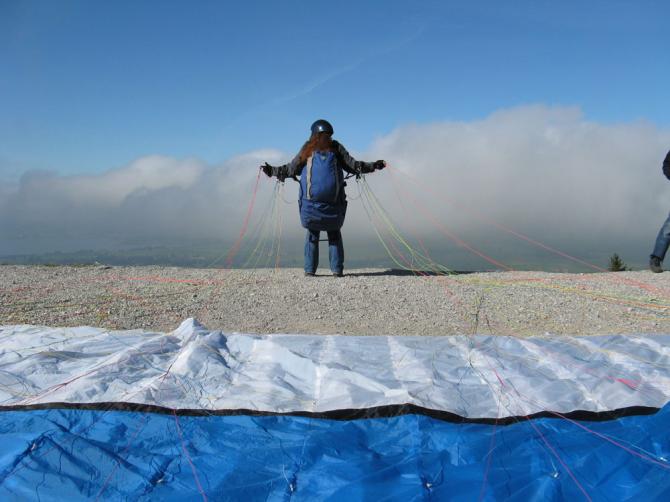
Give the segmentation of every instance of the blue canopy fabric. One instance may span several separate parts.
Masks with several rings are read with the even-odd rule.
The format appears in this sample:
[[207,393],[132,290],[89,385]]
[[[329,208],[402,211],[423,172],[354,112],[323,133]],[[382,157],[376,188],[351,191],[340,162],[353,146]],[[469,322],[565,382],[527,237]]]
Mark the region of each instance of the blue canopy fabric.
[[301,335],[242,335],[210,331],[189,319],[172,333],[91,329],[0,326],[0,500],[426,500],[666,500],[670,499],[670,337],[666,335],[519,338],[487,336],[437,337],[348,337]]

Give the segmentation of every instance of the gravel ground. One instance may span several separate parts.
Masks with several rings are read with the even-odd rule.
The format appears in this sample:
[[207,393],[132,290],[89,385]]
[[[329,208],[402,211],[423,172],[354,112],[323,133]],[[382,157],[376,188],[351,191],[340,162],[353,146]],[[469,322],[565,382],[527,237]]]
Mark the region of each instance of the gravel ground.
[[632,272],[588,274],[560,274],[540,272],[494,272],[439,276],[419,276],[391,270],[369,269],[349,270],[343,279],[324,275],[306,278],[299,269],[222,270],[161,267],[51,266],[0,266],[0,325],[21,324],[56,326],[93,326],[114,329],[138,328],[170,332],[185,318],[194,317],[210,329],[251,333],[308,333],[374,335],[438,335],[479,333],[508,335],[567,334],[657,333],[670,331],[670,273]]

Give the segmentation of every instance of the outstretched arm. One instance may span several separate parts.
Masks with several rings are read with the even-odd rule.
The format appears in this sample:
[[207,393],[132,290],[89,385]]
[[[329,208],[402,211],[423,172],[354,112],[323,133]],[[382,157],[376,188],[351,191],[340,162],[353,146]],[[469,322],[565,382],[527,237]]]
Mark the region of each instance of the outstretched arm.
[[266,162],[261,168],[268,177],[277,177],[279,181],[284,181],[288,177],[293,177],[298,176],[301,172],[304,164],[301,165],[299,156],[296,156],[292,161],[286,164],[278,166],[272,166]]
[[384,160],[378,160],[374,162],[367,162],[355,160],[339,142],[333,141],[337,155],[342,162],[342,166],[344,170],[352,174],[363,174],[370,173],[376,170],[382,169],[387,166]]

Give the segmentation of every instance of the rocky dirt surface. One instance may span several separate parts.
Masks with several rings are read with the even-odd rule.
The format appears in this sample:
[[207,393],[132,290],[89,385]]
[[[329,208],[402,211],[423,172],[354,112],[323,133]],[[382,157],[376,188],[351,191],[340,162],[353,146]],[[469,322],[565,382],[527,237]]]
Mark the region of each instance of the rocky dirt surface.
[[581,274],[533,272],[492,272],[439,276],[428,276],[391,270],[369,269],[349,270],[343,278],[321,275],[306,278],[300,269],[227,270],[160,267],[56,266],[6,266],[0,266],[0,325],[25,324],[53,326],[92,326],[116,329],[174,330],[184,318],[193,317],[209,328],[233,332],[260,333],[314,333],[356,335],[441,335],[478,333],[499,335],[649,333],[670,332],[670,273],[632,272]]

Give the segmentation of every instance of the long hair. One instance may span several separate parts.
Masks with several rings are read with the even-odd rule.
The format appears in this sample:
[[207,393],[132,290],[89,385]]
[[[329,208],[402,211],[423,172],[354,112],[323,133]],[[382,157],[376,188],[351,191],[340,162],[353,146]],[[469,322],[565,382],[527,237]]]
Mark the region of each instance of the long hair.
[[307,159],[312,155],[314,151],[334,151],[335,149],[332,138],[329,134],[323,133],[313,133],[310,137],[303,145],[299,153],[300,163],[306,163]]

